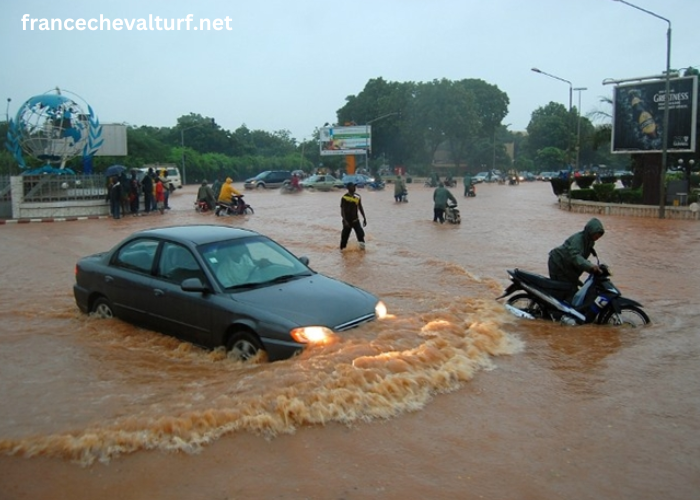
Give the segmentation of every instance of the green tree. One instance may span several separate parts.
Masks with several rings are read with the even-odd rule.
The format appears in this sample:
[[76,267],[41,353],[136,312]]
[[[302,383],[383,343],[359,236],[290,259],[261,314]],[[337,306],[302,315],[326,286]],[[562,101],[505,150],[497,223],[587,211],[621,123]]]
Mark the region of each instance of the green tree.
[[538,150],[535,159],[538,166],[544,170],[553,171],[559,171],[566,164],[567,152],[555,147],[545,147]]

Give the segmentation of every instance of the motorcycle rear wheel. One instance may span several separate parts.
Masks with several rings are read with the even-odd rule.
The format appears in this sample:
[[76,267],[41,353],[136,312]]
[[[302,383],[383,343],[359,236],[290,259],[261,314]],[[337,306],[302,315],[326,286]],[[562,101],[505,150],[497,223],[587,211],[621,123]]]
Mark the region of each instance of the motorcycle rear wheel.
[[632,305],[625,305],[627,306],[622,306],[619,314],[612,309],[604,314],[600,321],[601,324],[622,325],[633,327],[640,327],[650,323],[650,319],[646,313],[639,307]]
[[539,304],[526,293],[521,293],[513,296],[508,299],[507,304],[519,310],[527,313],[538,319],[542,319],[544,316],[543,311]]

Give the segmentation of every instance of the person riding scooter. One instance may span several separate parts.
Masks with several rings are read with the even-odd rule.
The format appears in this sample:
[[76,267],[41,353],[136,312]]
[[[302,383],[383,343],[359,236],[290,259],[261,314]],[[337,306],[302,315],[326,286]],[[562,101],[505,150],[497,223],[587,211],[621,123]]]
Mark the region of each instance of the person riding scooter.
[[594,273],[600,272],[600,267],[587,259],[594,251],[595,242],[604,235],[604,228],[600,220],[592,217],[587,223],[582,231],[578,232],[567,238],[563,244],[549,251],[548,268],[551,279],[570,283],[577,288],[582,285],[579,278],[583,272]]
[[225,206],[232,207],[234,212],[237,212],[238,206],[239,205],[238,201],[241,196],[243,196],[233,185],[233,180],[229,177],[228,177],[222,187],[218,199],[218,203]]
[[202,202],[206,203],[207,209],[210,211],[214,209],[215,203],[215,198],[214,193],[212,189],[208,184],[207,180],[203,180],[201,185],[198,191],[197,198],[197,203]]

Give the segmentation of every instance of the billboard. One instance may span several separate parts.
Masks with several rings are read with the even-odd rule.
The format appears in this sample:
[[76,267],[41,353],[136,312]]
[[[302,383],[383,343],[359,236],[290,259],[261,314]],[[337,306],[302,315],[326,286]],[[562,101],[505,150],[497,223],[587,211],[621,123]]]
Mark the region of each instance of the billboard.
[[320,152],[321,156],[366,154],[371,147],[371,126],[367,125],[363,126],[327,127],[321,128],[319,137],[320,147]]
[[94,155],[96,156],[127,156],[127,126],[123,124],[102,124],[102,133],[103,143]]
[[662,79],[646,82],[639,82],[632,84],[615,86],[613,96],[613,127],[611,147],[613,153],[661,153],[663,146],[663,123],[664,111],[667,100],[669,104],[669,121],[666,136],[666,147],[668,152],[694,152],[696,148],[697,122],[697,76],[671,78],[669,100],[665,95],[666,80]]

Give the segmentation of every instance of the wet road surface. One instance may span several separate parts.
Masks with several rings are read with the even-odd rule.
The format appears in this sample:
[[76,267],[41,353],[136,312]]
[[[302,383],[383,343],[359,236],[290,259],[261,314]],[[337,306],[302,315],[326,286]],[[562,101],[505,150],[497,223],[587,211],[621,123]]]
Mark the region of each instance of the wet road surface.
[[[517,186],[478,185],[476,198],[461,198],[461,186],[455,189],[463,219],[461,226],[432,223],[432,189],[409,183],[409,203],[395,204],[392,187],[379,193],[360,190],[368,217],[366,252],[359,251],[352,235],[347,251],[339,252],[341,192],[284,195],[276,191],[245,192],[254,216],[221,218],[193,211],[195,187],[187,187],[170,198],[173,209],[161,216],[0,226],[4,284],[0,296],[0,499],[99,498],[464,498],[691,499],[700,496],[700,305],[699,227],[697,222],[600,216],[607,233],[596,245],[601,259],[612,266],[614,283],[628,296],[643,303],[654,324],[635,330],[595,326],[571,327],[513,318],[494,299],[508,283],[506,269],[517,267],[545,275],[547,251],[584,226],[590,216],[559,211],[548,183],[528,183]],[[136,229],[193,222],[236,225],[266,233],[298,255],[308,255],[313,269],[372,291],[386,301],[393,317],[351,331],[336,344],[308,351],[293,360],[250,366],[234,364],[221,351],[210,351],[115,320],[99,320],[79,313],[72,297],[73,267],[80,256],[106,250]]]

